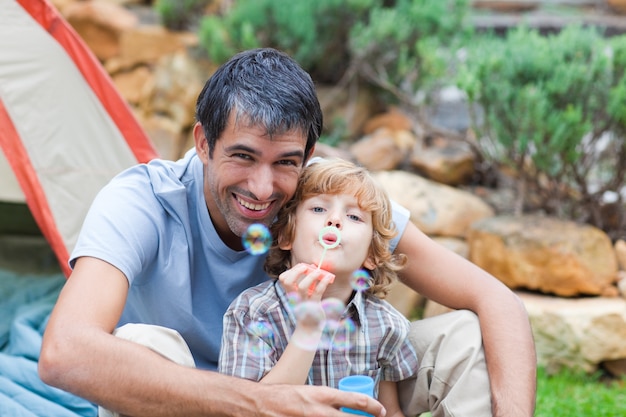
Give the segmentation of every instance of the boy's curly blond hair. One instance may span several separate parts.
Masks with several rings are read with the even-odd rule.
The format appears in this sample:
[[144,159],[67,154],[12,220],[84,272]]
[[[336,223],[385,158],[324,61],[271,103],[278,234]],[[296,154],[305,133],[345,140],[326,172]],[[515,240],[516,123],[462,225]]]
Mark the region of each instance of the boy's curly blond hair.
[[275,279],[283,272],[291,267],[291,251],[281,249],[278,245],[293,242],[295,230],[295,215],[298,205],[309,198],[323,194],[349,194],[355,196],[361,209],[372,214],[373,235],[369,253],[377,267],[369,273],[373,278],[368,292],[381,298],[385,297],[389,291],[390,284],[397,279],[397,272],[406,264],[406,255],[393,255],[389,249],[390,241],[397,233],[392,220],[391,203],[384,189],[374,180],[366,169],[351,162],[339,159],[325,159],[312,163],[304,168],[299,179],[296,192],[291,200],[282,208],[270,230],[274,239],[265,264],[265,271]]

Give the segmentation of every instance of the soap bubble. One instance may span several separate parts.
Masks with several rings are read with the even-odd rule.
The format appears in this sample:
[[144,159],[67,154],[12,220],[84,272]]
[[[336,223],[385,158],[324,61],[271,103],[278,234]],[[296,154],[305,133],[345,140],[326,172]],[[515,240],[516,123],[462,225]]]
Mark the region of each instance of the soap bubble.
[[320,344],[320,348],[325,350],[342,351],[350,350],[351,342],[351,334],[355,331],[356,327],[352,319],[348,317],[341,320],[336,321],[331,325],[328,321],[324,330]]
[[351,318],[346,318],[340,322],[338,327],[335,332],[332,342],[332,346],[333,350],[340,351],[345,351],[350,349],[350,342],[351,338],[350,335],[355,332],[356,326]]
[[288,306],[292,308],[293,310],[302,300],[302,299],[300,295],[297,291],[291,291],[286,294],[286,297],[288,302]]
[[[321,229],[319,233],[318,239],[321,245],[326,249],[332,249],[336,247],[340,244],[341,240],[341,234],[338,228],[334,226],[328,226]],[[324,237],[330,234],[330,237],[334,237],[334,241],[333,239],[329,244]]]
[[324,312],[319,302],[309,301],[305,301],[298,304],[295,308],[294,313],[297,320],[298,324],[304,330],[292,335],[291,342],[305,350],[317,350],[320,340],[320,332],[324,329],[325,317]]
[[370,286],[370,276],[368,272],[362,269],[359,269],[352,274],[351,280],[351,284],[353,289],[361,292],[367,290]]
[[296,306],[294,312],[297,321],[305,327],[320,330],[324,327],[325,316],[324,312],[319,302],[313,301],[303,301]]
[[326,321],[339,321],[345,309],[345,305],[341,300],[337,298],[332,297],[321,300],[321,305],[326,317]]
[[251,224],[242,237],[242,241],[245,249],[252,255],[261,255],[266,253],[269,249],[272,243],[272,239],[271,234],[266,226],[262,224]]
[[248,332],[255,337],[250,339],[250,345],[248,349],[250,355],[254,357],[262,357],[267,353],[263,350],[264,345],[272,346],[274,345],[273,336],[273,332],[269,324],[262,320],[257,320],[249,323],[247,327]]

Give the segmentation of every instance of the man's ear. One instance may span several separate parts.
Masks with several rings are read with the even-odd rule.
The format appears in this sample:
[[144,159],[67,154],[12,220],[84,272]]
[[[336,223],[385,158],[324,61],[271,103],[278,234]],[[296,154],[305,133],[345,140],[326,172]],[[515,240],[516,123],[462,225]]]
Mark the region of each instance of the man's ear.
[[200,122],[196,122],[193,128],[193,134],[195,145],[196,152],[201,160],[204,164],[208,163],[209,157],[208,141],[205,135],[204,130]]
[[316,144],[315,146],[314,144],[312,148],[311,148],[306,156],[306,159],[304,165],[305,167],[306,165],[311,158],[312,158],[314,154]]

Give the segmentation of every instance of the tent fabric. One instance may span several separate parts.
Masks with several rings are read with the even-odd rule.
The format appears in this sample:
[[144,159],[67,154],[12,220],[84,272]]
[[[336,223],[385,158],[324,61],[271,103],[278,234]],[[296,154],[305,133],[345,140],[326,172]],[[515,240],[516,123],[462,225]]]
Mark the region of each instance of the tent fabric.
[[157,156],[157,152],[97,59],[71,27],[47,0],[0,0],[0,127],[0,148],[2,152],[0,174],[9,172],[15,175],[0,175],[0,201],[14,201],[24,199],[43,234],[56,254],[65,275],[69,276],[68,257],[75,244],[84,217],[95,195],[113,176],[132,165],[149,161]]

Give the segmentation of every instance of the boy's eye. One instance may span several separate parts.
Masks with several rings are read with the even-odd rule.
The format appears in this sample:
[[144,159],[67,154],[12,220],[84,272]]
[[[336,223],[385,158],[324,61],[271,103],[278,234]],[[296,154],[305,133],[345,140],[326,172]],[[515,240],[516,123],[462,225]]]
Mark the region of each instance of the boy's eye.
[[348,215],[348,216],[351,220],[356,221],[361,221],[361,217],[357,215],[351,214]]
[[320,213],[324,211],[325,210],[321,207],[314,207],[312,208],[313,212]]

